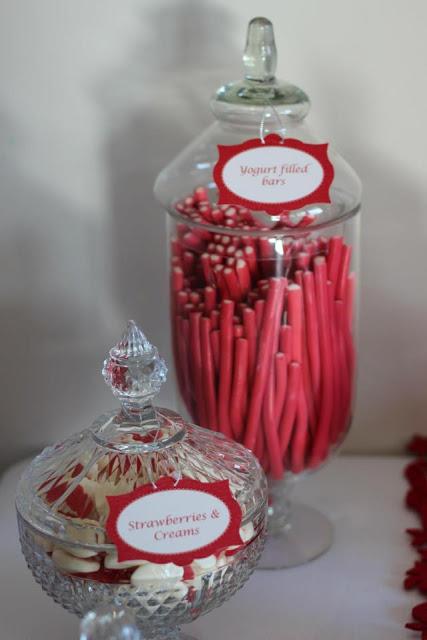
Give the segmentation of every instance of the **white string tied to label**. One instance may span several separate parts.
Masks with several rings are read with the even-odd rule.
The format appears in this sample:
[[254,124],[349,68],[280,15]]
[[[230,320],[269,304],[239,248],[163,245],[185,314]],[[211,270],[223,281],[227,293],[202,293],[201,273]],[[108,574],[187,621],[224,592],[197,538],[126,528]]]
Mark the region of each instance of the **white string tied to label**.
[[267,99],[268,105],[264,109],[261,118],[259,132],[259,136],[262,144],[265,144],[265,122],[267,117],[271,116],[271,112],[272,112],[280,126],[276,133],[282,138],[281,144],[284,144],[285,140],[286,128],[283,124],[281,117],[274,105]]

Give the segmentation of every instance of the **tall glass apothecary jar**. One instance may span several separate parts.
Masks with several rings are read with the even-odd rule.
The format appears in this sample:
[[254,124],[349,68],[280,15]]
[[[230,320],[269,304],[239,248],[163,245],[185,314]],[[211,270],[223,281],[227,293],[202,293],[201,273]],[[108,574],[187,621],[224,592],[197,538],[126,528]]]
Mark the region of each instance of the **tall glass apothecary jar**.
[[171,322],[176,376],[181,403],[195,422],[232,437],[254,451],[269,477],[270,491],[269,537],[261,565],[269,569],[298,565],[323,553],[331,545],[332,531],[328,519],[315,509],[290,502],[289,495],[295,480],[321,467],[342,442],[351,426],[354,402],[356,359],[355,331],[358,272],[358,239],[361,187],[358,176],[327,140],[315,136],[305,123],[310,104],[307,95],[298,87],[275,80],[276,52],[272,23],[261,17],[250,21],[243,59],[245,79],[222,86],[210,102],[216,120],[161,172],[154,187],[157,198],[168,214]]

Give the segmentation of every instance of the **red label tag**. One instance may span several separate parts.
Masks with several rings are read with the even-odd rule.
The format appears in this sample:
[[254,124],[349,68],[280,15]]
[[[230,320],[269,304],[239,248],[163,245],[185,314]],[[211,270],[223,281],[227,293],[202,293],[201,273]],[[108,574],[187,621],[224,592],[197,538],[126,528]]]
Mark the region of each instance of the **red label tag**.
[[331,203],[329,191],[334,175],[334,170],[327,154],[328,144],[309,144],[296,139],[283,139],[276,134],[270,134],[264,139],[250,139],[238,145],[218,145],[219,159],[213,170],[213,176],[219,191],[218,203],[243,206],[253,210],[261,210],[271,214],[278,214],[298,209],[310,204]]
[[172,562],[181,566],[189,564],[195,559],[215,554],[226,547],[243,544],[239,531],[242,516],[240,506],[232,496],[228,481],[205,483],[189,479],[182,479],[177,482],[172,477],[163,477],[156,481],[156,485],[148,484],[138,488],[132,492],[116,496],[107,496],[110,511],[106,524],[107,531],[111,539],[116,545],[119,561],[136,560],[141,559],[157,563],[165,563]]

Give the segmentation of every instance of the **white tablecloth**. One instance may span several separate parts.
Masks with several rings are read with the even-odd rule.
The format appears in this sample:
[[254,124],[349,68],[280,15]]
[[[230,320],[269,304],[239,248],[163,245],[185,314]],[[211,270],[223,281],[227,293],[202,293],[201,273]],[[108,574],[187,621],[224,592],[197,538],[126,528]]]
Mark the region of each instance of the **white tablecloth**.
[[[341,457],[331,462],[325,469],[300,483],[295,494],[302,501],[316,506],[331,518],[335,527],[335,541],[329,553],[305,566],[276,572],[257,571],[243,589],[225,605],[194,622],[187,630],[201,640],[336,640],[401,640],[407,637],[403,625],[409,619],[411,607],[422,599],[416,592],[405,592],[401,586],[405,571],[415,559],[404,530],[416,523],[414,516],[403,507],[403,499],[406,487],[402,472],[406,459],[402,457]],[[76,640],[78,636],[78,620],[48,598],[33,580],[20,553],[13,504],[15,488],[22,464],[10,469],[0,480],[0,527],[1,557],[0,638],[6,640]]]

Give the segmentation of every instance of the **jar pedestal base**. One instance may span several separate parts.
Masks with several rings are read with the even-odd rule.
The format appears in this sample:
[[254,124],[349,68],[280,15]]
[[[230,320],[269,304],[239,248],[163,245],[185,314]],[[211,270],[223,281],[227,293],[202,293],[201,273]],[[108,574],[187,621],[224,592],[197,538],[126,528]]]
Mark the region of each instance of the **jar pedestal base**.
[[293,503],[291,507],[291,516],[286,524],[279,530],[274,525],[269,532],[264,550],[257,569],[281,569],[293,567],[306,563],[320,556],[330,548],[333,540],[333,526],[327,517],[316,509],[306,505]]

